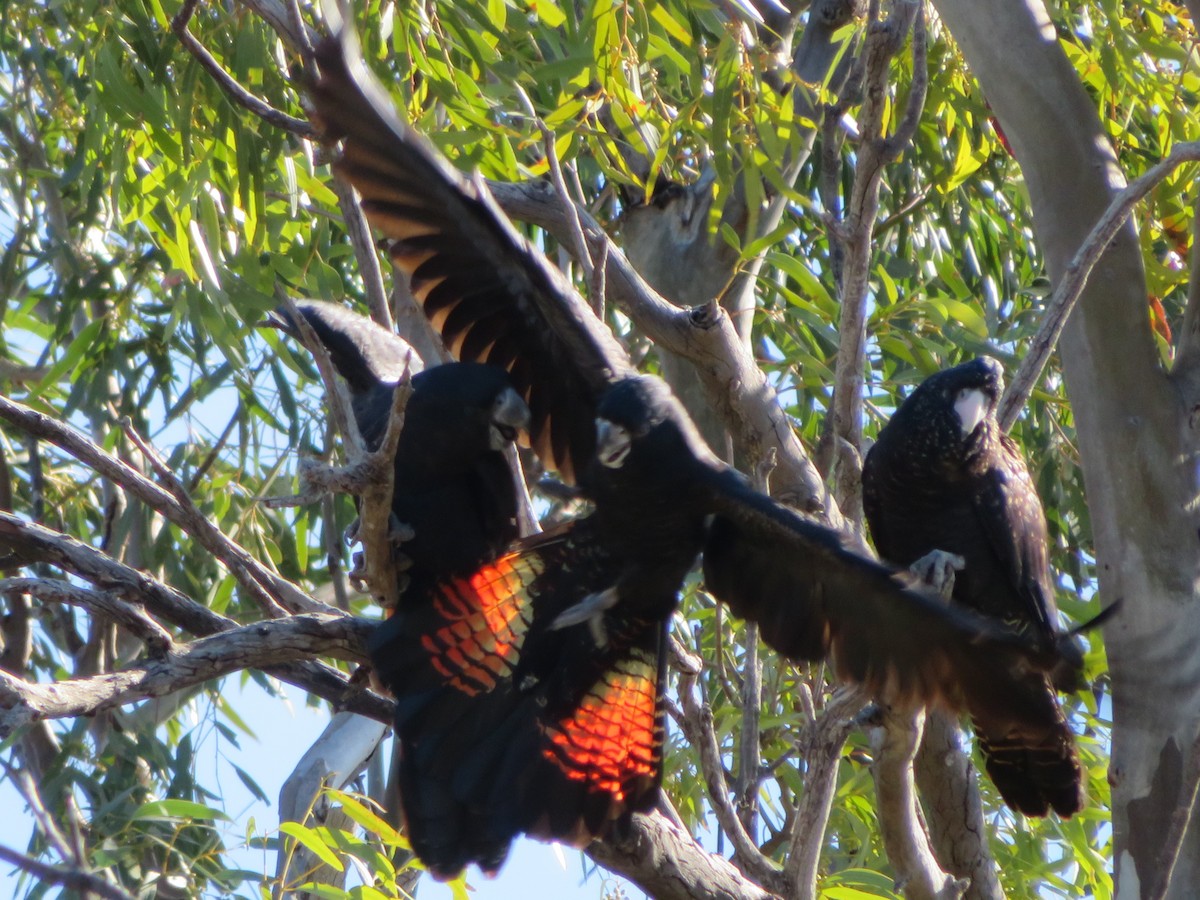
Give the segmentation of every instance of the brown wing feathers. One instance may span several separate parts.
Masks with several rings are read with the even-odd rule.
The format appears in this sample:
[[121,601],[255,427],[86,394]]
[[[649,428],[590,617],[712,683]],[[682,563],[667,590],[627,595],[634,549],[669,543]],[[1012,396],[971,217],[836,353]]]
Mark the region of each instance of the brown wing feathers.
[[393,106],[362,61],[352,33],[345,29],[338,39],[324,42],[316,50],[322,77],[310,88],[316,119],[328,139],[344,141],[335,169],[358,189],[366,217],[388,240],[393,263],[410,278],[412,291],[451,352],[460,359],[504,366],[535,415],[530,432],[535,451],[569,483],[594,447],[591,409],[611,381],[632,371],[624,351],[560,273],[513,228],[482,183],[462,175],[396,116]]

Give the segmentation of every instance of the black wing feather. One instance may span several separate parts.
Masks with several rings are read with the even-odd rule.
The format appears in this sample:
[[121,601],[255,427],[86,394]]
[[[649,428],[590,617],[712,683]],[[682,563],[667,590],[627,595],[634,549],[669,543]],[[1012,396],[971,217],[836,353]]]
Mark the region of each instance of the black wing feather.
[[1013,673],[1028,669],[1031,650],[1027,641],[969,611],[945,605],[907,583],[903,576],[851,548],[841,534],[807,520],[752,489],[731,471],[717,478],[716,515],[704,553],[704,573],[709,589],[736,614],[758,622],[763,639],[782,654],[794,659],[818,660],[832,651],[839,674],[884,695],[965,708],[987,725],[990,733],[1012,737],[1029,733],[1040,737],[1054,718],[1038,691],[1013,678]]
[[392,261],[412,279],[413,293],[461,360],[520,359],[526,363],[509,370],[516,387],[532,408],[547,410],[535,419],[531,436],[535,451],[569,483],[594,451],[593,412],[598,399],[611,382],[633,371],[625,352],[563,276],[513,228],[480,180],[467,178],[452,167],[396,115],[392,102],[363,62],[351,29],[344,28],[339,37],[327,39],[316,50],[322,76],[310,89],[316,119],[328,140],[341,140],[342,153],[334,168],[360,191],[368,220],[391,240]]

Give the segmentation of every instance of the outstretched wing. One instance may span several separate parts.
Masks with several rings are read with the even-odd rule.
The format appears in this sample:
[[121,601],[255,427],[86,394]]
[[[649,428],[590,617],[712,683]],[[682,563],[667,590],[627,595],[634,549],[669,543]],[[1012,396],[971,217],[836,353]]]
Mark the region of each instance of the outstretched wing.
[[401,748],[400,793],[409,838],[418,857],[439,877],[453,877],[472,861],[491,872],[502,863],[512,840],[520,833],[582,845],[652,804],[660,781],[663,732],[663,623],[614,620],[607,626],[608,642],[599,647],[587,629],[548,630],[557,614],[612,579],[604,561],[575,532],[577,526],[534,538],[465,579],[446,580],[429,594],[427,603],[407,605],[380,627],[372,643],[372,657],[379,676],[397,698],[396,725]]
[[782,654],[794,659],[819,659],[832,652],[839,674],[891,699],[940,703],[954,709],[965,708],[993,734],[1021,741],[1040,740],[1054,728],[1058,713],[1039,676],[1030,682],[1027,675],[1053,664],[1056,658],[999,625],[960,608],[948,606],[906,583],[902,575],[850,548],[840,534],[803,518],[745,485],[732,471],[719,477],[715,517],[704,553],[704,573],[709,590],[736,614],[758,623],[764,640]]
[[505,367],[532,410],[531,441],[536,453],[570,483],[594,449],[593,411],[600,394],[615,379],[632,371],[627,355],[565,278],[513,228],[480,180],[465,178],[399,118],[389,98],[363,62],[353,32],[346,26],[339,36],[325,40],[316,50],[322,77],[309,88],[316,121],[328,140],[342,142],[335,169],[360,191],[366,216],[391,241],[390,250],[395,265],[410,278],[413,293],[450,350],[460,360],[492,363]]

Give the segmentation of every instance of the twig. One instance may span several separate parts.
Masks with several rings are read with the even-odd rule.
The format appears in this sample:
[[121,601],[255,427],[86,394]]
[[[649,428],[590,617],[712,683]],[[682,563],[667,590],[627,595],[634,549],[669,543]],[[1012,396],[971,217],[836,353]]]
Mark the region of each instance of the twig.
[[[760,727],[760,716],[763,700],[762,665],[759,655],[759,628],[756,622],[746,622],[744,630],[744,660],[741,698],[742,714],[739,765],[735,791],[740,822],[753,840],[757,834],[758,792],[763,773]],[[777,450],[770,447],[757,464],[752,481],[755,488],[765,494],[769,494],[770,476],[777,464]]]
[[40,883],[48,885],[57,885],[84,896],[97,895],[108,900],[135,900],[133,895],[116,886],[109,883],[99,876],[81,869],[63,867],[47,864],[0,844],[0,858],[33,875]]
[[335,174],[332,183],[343,218],[344,225],[352,246],[372,318],[375,322],[390,331],[394,329],[392,317],[378,252],[372,239],[370,227],[362,210],[360,201],[349,184]]
[[30,809],[39,828],[48,842],[64,861],[82,862],[82,854],[79,848],[71,846],[56,824],[54,817],[50,815],[42,799],[38,785],[26,769],[16,769],[4,762],[5,771]]
[[244,549],[226,536],[190,503],[182,503],[165,490],[147,479],[130,465],[107,452],[76,430],[11,399],[0,396],[0,417],[31,434],[50,441],[136,497],[192,536],[233,574],[241,587],[268,615],[281,616],[288,612],[275,598],[284,599],[293,610],[328,612],[331,608],[308,597],[294,585],[267,569]]
[[242,404],[239,399],[236,409],[223,430],[211,447],[205,457],[193,472],[186,489],[189,494],[195,491],[205,476],[224,450],[229,439],[243,414]]
[[[530,98],[522,86],[518,84],[514,87],[530,118],[541,132],[554,188],[561,200],[563,212],[566,218],[572,253],[583,268],[586,282],[591,289],[594,279],[594,266],[581,225],[576,205],[577,201],[568,191],[557,152],[554,133],[537,114]],[[603,294],[599,298],[592,296],[593,308],[599,302],[602,310]]]
[[729,836],[734,846],[739,867],[752,878],[773,893],[784,894],[786,885],[782,872],[775,863],[763,855],[743,827],[730,796],[714,726],[711,707],[698,701],[695,690],[696,676],[681,675],[678,692],[682,705],[682,713],[677,721],[689,742],[698,752],[714,815],[722,828]]
[[1086,285],[1090,274],[1137,204],[1176,168],[1184,163],[1200,161],[1200,141],[1177,143],[1168,156],[1131,183],[1114,197],[1065,270],[1046,305],[1041,325],[1001,401],[998,417],[1003,431],[1010,430],[1028,401],[1056,345],[1070,313]]
[[759,630],[756,623],[746,622],[744,634],[744,645],[745,661],[741,695],[742,719],[738,773],[735,785],[739,820],[752,841],[757,831],[758,792],[762,772],[761,759],[760,714],[762,699],[762,673],[761,662],[758,656]]
[[252,94],[240,85],[190,32],[188,26],[198,4],[198,0],[185,0],[184,4],[172,21],[171,28],[184,46],[213,78],[231,100],[271,124],[307,138],[315,138],[315,131],[307,121],[293,117],[279,110]]
[[30,595],[43,602],[64,603],[85,608],[107,615],[141,640],[151,654],[160,656],[170,651],[173,645],[173,638],[164,628],[135,606],[102,591],[91,591],[62,580],[34,578],[9,578],[0,580],[0,596]]
[[[281,0],[239,0],[239,4],[251,9],[267,22],[280,37],[298,53],[304,55],[305,48],[312,48],[313,42],[321,36],[315,30],[302,25],[295,20],[290,9],[285,7]],[[296,27],[301,27],[304,33],[299,35],[292,30]],[[311,55],[311,49],[307,51]]]
[[341,534],[336,526],[335,503],[333,496],[328,494],[322,500],[321,512],[323,525],[322,537],[326,553],[326,561],[334,591],[335,603],[338,609],[348,612],[350,608],[345,573],[342,565],[344,548]]
[[314,66],[314,52],[312,43],[309,38],[308,30],[303,21],[298,0],[288,0],[287,9],[288,21],[292,34],[298,45],[300,53],[306,72],[310,77],[315,75]]
[[672,630],[668,635],[669,647],[672,662],[678,671],[687,675],[695,676],[700,674],[703,670],[703,661],[700,656],[689,651]]
[[806,770],[804,782],[805,789],[792,825],[791,842],[786,859],[786,882],[791,888],[789,895],[803,900],[815,900],[821,850],[836,789],[838,769],[843,745],[854,725],[853,716],[867,701],[867,695],[858,687],[841,687],[836,690],[812,725],[805,749]]
[[[888,20],[882,23],[872,20],[865,45],[864,99],[859,117],[860,143],[844,233],[844,261],[838,346],[832,414],[835,447],[840,439],[858,451],[862,445],[862,388],[866,359],[866,317],[873,232],[879,209],[879,192],[885,166],[897,158],[907,145],[918,124],[925,97],[926,77],[924,17],[920,5],[912,0],[895,0]],[[888,74],[891,60],[901,48],[911,25],[913,29],[913,58],[914,76],[904,117],[891,137],[882,137],[881,130],[887,103]],[[838,466],[834,492],[842,512],[860,534],[862,526],[861,472]],[[838,458],[844,462],[853,458],[842,454]]]

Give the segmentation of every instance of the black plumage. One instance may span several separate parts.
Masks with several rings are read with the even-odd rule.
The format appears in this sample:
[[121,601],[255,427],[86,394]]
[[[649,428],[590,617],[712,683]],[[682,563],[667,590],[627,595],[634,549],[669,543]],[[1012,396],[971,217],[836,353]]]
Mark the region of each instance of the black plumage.
[[[572,525],[551,546],[533,547],[519,559],[538,571],[525,588],[506,589],[511,616],[495,616],[477,594],[448,603],[443,596],[383,628],[375,653],[392,661],[391,681],[400,695],[396,724],[410,759],[421,759],[410,783],[426,796],[403,799],[417,853],[445,874],[473,859],[491,867],[517,831],[580,840],[652,803],[660,749],[639,752],[630,758],[655,760],[654,776],[643,793],[630,796],[592,777],[589,800],[605,808],[600,821],[571,807],[581,799],[571,789],[613,760],[604,754],[658,732],[632,713],[614,743],[600,739],[605,728],[585,729],[593,748],[570,755],[572,771],[538,782],[522,766],[542,769],[557,745],[550,737],[598,696],[625,721],[610,673],[658,646],[684,577],[703,550],[708,586],[737,613],[758,621],[765,641],[794,659],[816,659],[833,652],[840,672],[896,699],[939,701],[966,708],[1005,735],[1041,731],[1054,713],[1013,671],[1051,663],[1055,649],[1033,652],[1023,640],[967,611],[950,608],[907,586],[893,571],[850,548],[840,535],[801,517],[748,486],[742,476],[712,455],[664,381],[637,374],[620,345],[558,272],[508,223],[481,182],[460,175],[398,118],[386,96],[367,71],[348,33],[317,48],[322,77],[310,90],[318,123],[328,138],[342,142],[336,170],[359,190],[367,218],[390,239],[393,262],[409,277],[415,295],[456,356],[503,364],[532,409],[531,440],[538,453],[592,500],[595,512]],[[459,617],[473,620],[453,655],[430,635],[454,632]],[[507,755],[508,736],[520,730],[536,750],[515,759]],[[488,722],[459,740],[447,733],[451,722]],[[554,716],[541,692],[562,698]],[[487,773],[506,772],[508,785],[488,781]],[[456,807],[452,822],[439,812]]]
[[[420,361],[401,338],[367,318],[333,303],[300,300],[296,305],[330,356],[331,363],[350,388],[353,415],[369,449],[377,449],[387,430],[395,387],[407,368],[414,372],[395,458],[392,512],[397,521],[412,528],[413,537],[404,543],[406,590],[421,592],[441,578],[468,575],[483,562],[497,557],[518,537],[516,485],[503,451],[528,423],[529,409],[515,392],[503,368],[477,363],[451,363],[422,370]],[[273,314],[271,323],[298,338],[298,330],[283,307]]]
[[[1018,446],[1000,428],[995,411],[1003,390],[1002,368],[994,358],[982,357],[932,375],[908,396],[879,434],[863,465],[864,508],[878,552],[893,564],[907,566],[937,549],[960,556],[966,563],[954,578],[953,599],[957,604],[1002,622],[1040,646],[1059,646],[1065,653],[1052,678],[1062,689],[1076,689],[1082,660],[1077,647],[1060,633],[1048,560],[1048,538],[1043,508]],[[975,721],[977,737],[993,782],[1011,808],[1039,817],[1051,810],[1068,817],[1083,808],[1082,775],[1071,730],[1056,701],[1050,678],[1041,672],[1026,675],[1028,691],[1041,691],[1055,705],[1055,726],[1038,735],[1018,736],[992,730],[986,722]]]

